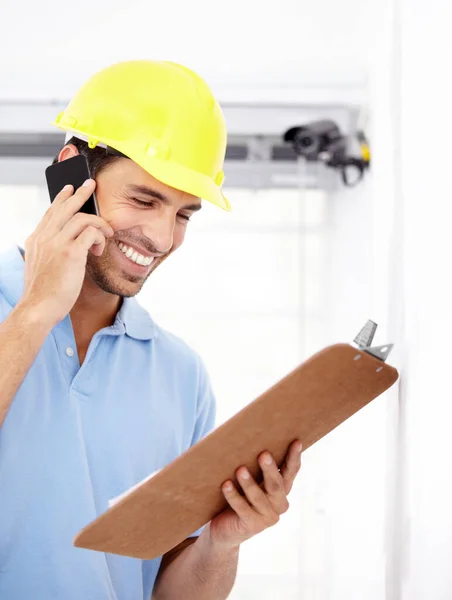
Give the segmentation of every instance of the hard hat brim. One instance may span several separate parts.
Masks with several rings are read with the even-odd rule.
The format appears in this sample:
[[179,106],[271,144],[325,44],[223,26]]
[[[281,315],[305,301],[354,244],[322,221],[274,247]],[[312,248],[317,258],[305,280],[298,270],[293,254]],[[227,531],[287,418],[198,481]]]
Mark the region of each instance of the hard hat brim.
[[185,192],[205,200],[219,207],[228,212],[231,212],[231,206],[228,200],[223,193],[221,187],[217,185],[207,176],[171,161],[160,160],[159,158],[147,158],[144,160],[134,160],[133,156],[128,156],[133,160],[147,172],[161,182],[174,188]]

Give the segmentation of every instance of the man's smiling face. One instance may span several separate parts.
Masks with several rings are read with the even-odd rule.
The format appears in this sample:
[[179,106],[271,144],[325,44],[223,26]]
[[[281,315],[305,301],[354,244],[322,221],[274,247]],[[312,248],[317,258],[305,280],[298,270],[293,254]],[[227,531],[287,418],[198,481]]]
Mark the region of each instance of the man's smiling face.
[[[119,158],[100,171],[96,178],[96,193],[100,216],[109,223],[115,233],[111,239],[107,239],[103,254],[99,257],[88,253],[87,273],[100,288],[110,293],[124,297],[135,296],[153,271],[172,253],[180,247],[183,242],[190,217],[201,208],[201,199],[171,187],[157,180],[130,159]],[[70,145],[62,153],[61,158],[69,158],[74,155]]]

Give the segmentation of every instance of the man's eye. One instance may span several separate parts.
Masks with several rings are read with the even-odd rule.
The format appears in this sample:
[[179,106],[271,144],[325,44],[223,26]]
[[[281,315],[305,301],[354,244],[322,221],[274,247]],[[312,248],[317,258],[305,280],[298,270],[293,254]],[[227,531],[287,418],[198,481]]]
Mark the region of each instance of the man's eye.
[[[150,208],[154,206],[156,202],[150,201],[146,202],[133,197],[133,201],[138,205]],[[178,216],[179,217],[185,221],[190,221],[191,216],[184,215],[179,213]]]
[[152,201],[147,202],[139,200],[140,199],[134,198],[133,197],[133,201],[137,204],[141,206],[151,207],[154,206],[154,202]]
[[189,221],[190,221],[190,216],[185,215],[181,214],[177,215],[184,220]]

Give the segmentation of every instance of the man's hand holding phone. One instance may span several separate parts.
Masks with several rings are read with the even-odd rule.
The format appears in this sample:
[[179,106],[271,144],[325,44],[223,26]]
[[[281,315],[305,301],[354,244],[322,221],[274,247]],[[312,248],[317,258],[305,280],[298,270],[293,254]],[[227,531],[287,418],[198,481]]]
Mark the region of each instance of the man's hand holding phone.
[[72,185],[65,186],[62,191],[58,194],[34,232],[25,242],[25,287],[20,303],[31,308],[52,327],[66,317],[74,305],[80,293],[85,275],[88,251],[98,256],[103,253],[107,238],[112,237],[114,233],[109,224],[99,216],[85,213],[79,211],[93,193],[96,185],[94,180],[88,179],[75,193]]

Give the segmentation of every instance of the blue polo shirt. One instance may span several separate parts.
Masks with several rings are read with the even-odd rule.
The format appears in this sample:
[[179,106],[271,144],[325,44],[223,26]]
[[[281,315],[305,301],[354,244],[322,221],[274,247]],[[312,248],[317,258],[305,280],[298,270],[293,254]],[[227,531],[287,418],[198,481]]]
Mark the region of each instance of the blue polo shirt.
[[[206,371],[199,357],[183,342],[157,325],[135,299],[125,299],[113,326],[102,329],[93,338],[81,369],[69,315],[51,331],[13,401],[0,432],[0,599],[8,600],[149,600],[161,560],[146,561],[76,548],[72,544],[75,534],[108,508],[108,502],[156,470],[162,468],[214,428],[215,402]],[[24,262],[18,248],[14,247],[0,256],[0,322],[6,318],[23,293]]]

